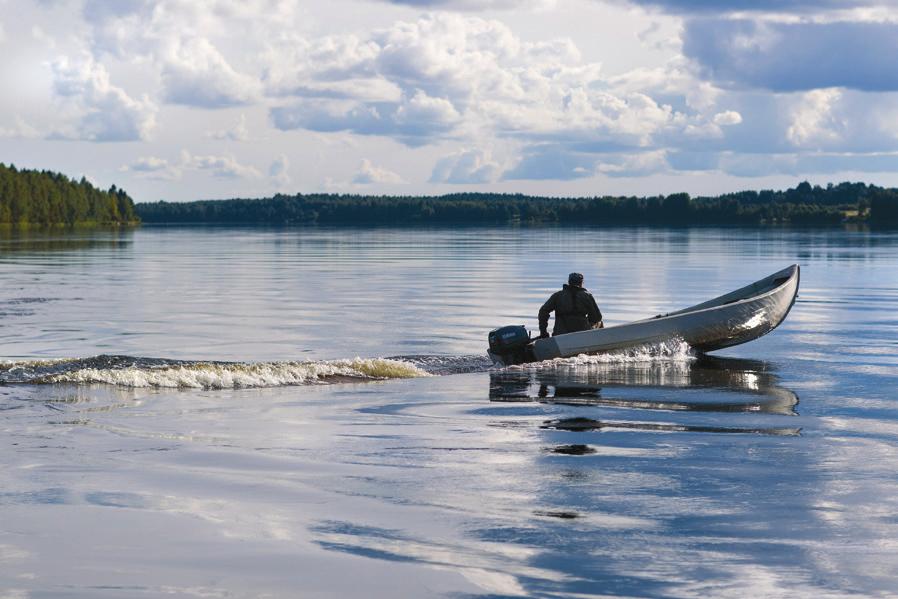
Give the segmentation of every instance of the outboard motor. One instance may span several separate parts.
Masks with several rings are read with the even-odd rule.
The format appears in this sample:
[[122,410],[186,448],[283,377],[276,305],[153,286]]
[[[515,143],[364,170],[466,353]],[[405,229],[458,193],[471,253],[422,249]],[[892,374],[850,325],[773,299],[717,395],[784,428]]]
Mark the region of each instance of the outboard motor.
[[534,361],[531,346],[532,340],[529,333],[524,325],[510,325],[493,330],[488,334],[489,348],[488,353],[494,362],[506,366]]

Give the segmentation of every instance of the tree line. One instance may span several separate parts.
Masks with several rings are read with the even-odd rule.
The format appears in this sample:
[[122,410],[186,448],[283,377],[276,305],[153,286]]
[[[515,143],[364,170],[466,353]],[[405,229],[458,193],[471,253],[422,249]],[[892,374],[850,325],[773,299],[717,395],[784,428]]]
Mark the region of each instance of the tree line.
[[20,169],[0,163],[0,223],[17,226],[78,225],[111,225],[134,224],[139,222],[132,198],[124,191],[113,185],[107,192],[96,188],[83,177],[78,182],[57,172]]
[[144,223],[199,224],[339,225],[382,225],[503,224],[507,223],[575,225],[753,225],[781,223],[824,226],[851,221],[887,226],[898,226],[898,189],[848,182],[822,187],[803,182],[792,189],[748,191],[712,196],[692,197],[686,193],[652,196],[539,197],[521,194],[463,193],[434,196],[372,196],[349,194],[279,194],[269,198],[140,203],[136,205],[127,193],[113,185],[108,191],[99,190],[82,177],[79,182],[55,172],[20,169],[0,163],[0,224],[25,225],[112,225]]
[[550,198],[519,194],[463,193],[438,196],[370,196],[346,194],[279,194],[269,198],[210,200],[176,203],[165,201],[137,204],[137,213],[145,223],[242,224],[297,225],[308,224],[333,225],[360,224],[489,224],[632,225],[753,225],[781,223],[822,226],[839,224],[849,221],[883,224],[898,223],[898,190],[848,182],[822,187],[803,182],[793,189],[782,191],[746,191],[709,197],[693,197],[685,193],[644,197],[599,196]]

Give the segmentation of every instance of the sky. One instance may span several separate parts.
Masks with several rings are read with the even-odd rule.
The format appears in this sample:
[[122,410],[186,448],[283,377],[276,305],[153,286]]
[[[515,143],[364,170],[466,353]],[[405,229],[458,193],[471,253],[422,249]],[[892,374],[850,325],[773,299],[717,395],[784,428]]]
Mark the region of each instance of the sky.
[[0,0],[0,162],[82,176],[104,188],[116,183],[139,201],[271,196],[276,193],[440,194],[472,191],[517,192],[553,196],[714,194],[745,189],[784,189],[804,180],[817,184],[850,180],[898,187],[898,0],[318,0]]

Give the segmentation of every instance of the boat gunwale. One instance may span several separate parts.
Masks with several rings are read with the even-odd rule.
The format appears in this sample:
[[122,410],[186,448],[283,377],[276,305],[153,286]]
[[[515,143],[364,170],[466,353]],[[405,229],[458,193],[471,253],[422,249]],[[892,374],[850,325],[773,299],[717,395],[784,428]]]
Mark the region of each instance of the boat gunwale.
[[[791,283],[793,279],[799,276],[800,268],[798,264],[793,264],[788,267],[743,287],[749,287],[767,279],[774,277],[782,272],[791,270],[792,271],[787,280],[765,292],[732,302],[709,306],[705,308],[694,310],[688,308],[661,316],[657,316],[606,327],[597,330],[602,330],[622,327],[649,322],[660,321],[715,310],[732,307],[759,300],[778,292],[782,291],[782,288]],[[726,297],[727,293],[719,297]]]

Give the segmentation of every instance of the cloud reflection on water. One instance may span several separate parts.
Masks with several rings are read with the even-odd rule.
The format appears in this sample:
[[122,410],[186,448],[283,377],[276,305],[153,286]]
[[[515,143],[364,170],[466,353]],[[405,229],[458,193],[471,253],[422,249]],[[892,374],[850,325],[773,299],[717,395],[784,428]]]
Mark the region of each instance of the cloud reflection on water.
[[[414,525],[382,534],[365,515],[354,521],[320,522],[311,530],[321,548],[386,561],[408,561],[457,570],[488,594],[548,596],[597,593],[654,596],[698,596],[703,593],[685,589],[696,578],[727,580],[728,565],[758,554],[727,522],[744,522],[772,509],[772,498],[759,494],[767,484],[779,484],[769,478],[758,488],[747,485],[731,467],[732,453],[739,454],[744,468],[766,468],[777,452],[798,455],[781,435],[796,435],[798,428],[774,425],[795,418],[798,396],[780,383],[772,363],[722,358],[703,358],[681,362],[573,365],[536,365],[532,368],[489,371],[488,404],[421,399],[395,402],[364,413],[415,424],[415,432],[389,439],[383,452],[368,453],[368,465],[414,463],[426,469],[411,479],[400,470],[364,481],[362,487],[389,504],[436,507],[466,533],[448,538],[424,534]],[[788,509],[749,536],[774,545],[781,556],[803,549],[774,541],[774,531],[792,516]],[[602,422],[613,413],[617,425],[601,433],[584,428],[565,431],[544,423],[578,420]],[[743,589],[785,589],[792,584],[779,578],[774,564],[758,563],[753,571],[770,573],[771,584],[744,584]],[[463,375],[452,384],[446,376],[440,382],[468,397],[461,380],[485,381],[482,375]],[[500,566],[489,547],[522,548],[525,553],[504,556]],[[713,440],[728,432],[771,434],[769,440],[750,434],[722,444]],[[718,489],[736,485],[744,499],[728,503]],[[714,553],[714,561],[703,565],[682,563]],[[654,426],[674,435],[635,435]],[[632,562],[640,555],[657,557],[642,565]],[[491,576],[470,578],[477,571]],[[659,415],[665,422],[648,420]]]

